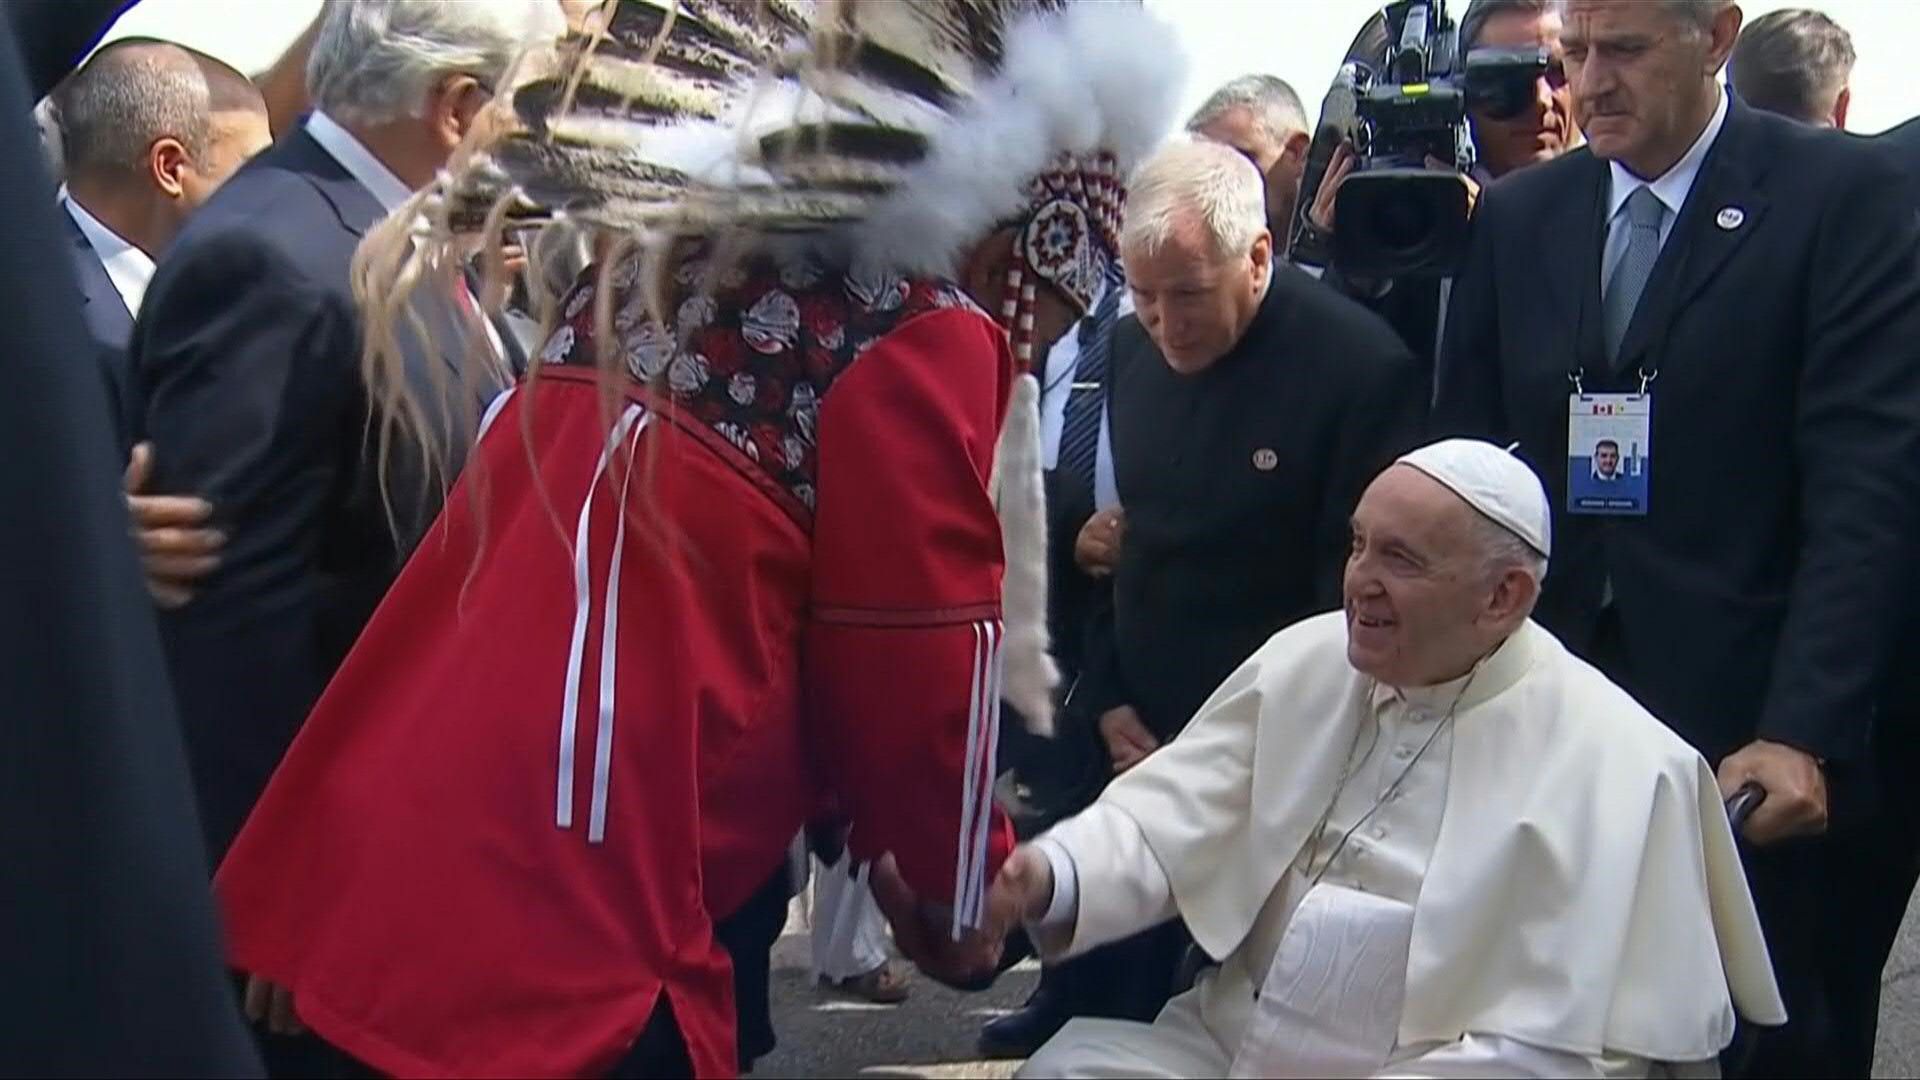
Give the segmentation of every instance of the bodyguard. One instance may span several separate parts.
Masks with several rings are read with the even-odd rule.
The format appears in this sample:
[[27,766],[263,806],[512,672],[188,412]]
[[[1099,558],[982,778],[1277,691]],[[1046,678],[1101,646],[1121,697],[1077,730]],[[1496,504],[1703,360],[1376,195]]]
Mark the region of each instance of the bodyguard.
[[[1514,440],[1548,480],[1560,550],[1541,603],[1540,619],[1714,761],[1724,791],[1757,781],[1768,798],[1746,827],[1747,863],[1791,1019],[1786,1029],[1736,1043],[1733,1072],[1866,1074],[1871,1064],[1879,974],[1914,881],[1910,842],[1873,809],[1875,764],[1869,751],[1881,685],[1908,601],[1906,564],[1917,538],[1914,462],[1920,459],[1920,275],[1920,232],[1897,174],[1870,146],[1758,112],[1723,93],[1716,78],[1740,30],[1741,11],[1729,0],[1569,0],[1563,41],[1575,112],[1590,145],[1487,190],[1449,317],[1435,417],[1443,430]],[[1628,493],[1616,497],[1591,490],[1607,442]]]

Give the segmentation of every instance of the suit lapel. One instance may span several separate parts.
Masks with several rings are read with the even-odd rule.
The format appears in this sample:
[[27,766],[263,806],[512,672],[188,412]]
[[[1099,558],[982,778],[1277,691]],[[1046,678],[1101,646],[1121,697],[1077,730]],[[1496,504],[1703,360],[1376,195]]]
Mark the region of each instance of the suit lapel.
[[97,254],[69,210],[62,203],[59,207],[59,215],[65,226],[69,242],[74,249],[80,282],[80,295],[84,304],[92,304],[98,283],[102,281],[110,288],[111,283]]
[[[1659,259],[1623,341],[1615,370],[1656,370],[1661,359],[1654,350],[1668,339],[1674,319],[1709,285],[1734,252],[1757,230],[1768,206],[1760,180],[1765,163],[1750,152],[1751,117],[1737,100],[1732,100],[1718,139],[1711,147]],[[1722,218],[1722,211],[1738,212]]]
[[1530,246],[1542,237],[1565,238],[1566,242],[1547,246],[1546,267],[1558,310],[1568,317],[1563,324],[1576,327],[1575,364],[1587,370],[1600,370],[1604,347],[1600,326],[1599,271],[1604,234],[1608,169],[1604,163],[1582,149],[1581,178],[1567,198],[1553,204],[1540,230],[1528,239]]
[[386,210],[368,189],[358,181],[316,140],[303,127],[287,138],[285,163],[309,182],[331,206],[343,227],[354,236],[363,237],[372,226],[386,216]]
[[[287,138],[285,163],[309,182],[334,211],[342,227],[353,236],[363,239],[369,230],[388,215],[385,206],[303,128]],[[434,328],[439,363],[446,368],[449,378],[448,387],[460,387],[466,325],[453,303],[437,289],[428,287],[415,292],[412,307],[426,325]],[[434,400],[440,392],[430,373],[432,361],[425,354],[424,343],[416,339],[409,325],[399,327],[401,346],[409,355],[408,367],[426,400]]]

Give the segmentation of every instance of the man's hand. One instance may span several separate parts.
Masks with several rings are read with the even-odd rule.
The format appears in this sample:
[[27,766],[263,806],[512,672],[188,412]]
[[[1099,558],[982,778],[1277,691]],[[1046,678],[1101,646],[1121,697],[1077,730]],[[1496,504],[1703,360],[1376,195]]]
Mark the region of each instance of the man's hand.
[[1309,210],[1309,220],[1321,233],[1332,234],[1335,228],[1335,203],[1340,186],[1359,162],[1350,142],[1343,140],[1335,149]]
[[124,489],[151,596],[160,607],[173,610],[186,604],[193,596],[193,585],[220,565],[217,555],[226,538],[220,531],[204,527],[213,507],[202,498],[143,495],[151,472],[152,446],[143,442],[133,449],[124,478]]
[[[1467,192],[1467,210],[1470,218],[1475,209],[1483,187],[1470,176],[1464,173],[1457,173]],[[1425,160],[1426,165],[1433,170],[1450,172],[1455,171],[1452,165],[1438,158],[1428,155]]]
[[269,1032],[276,1035],[295,1036],[303,1034],[307,1031],[294,1012],[292,991],[250,974],[244,993],[243,1005],[245,1014],[251,1022],[265,1023]]
[[1074,553],[1076,564],[1091,577],[1103,577],[1111,574],[1118,565],[1125,525],[1123,508],[1115,507],[1094,513],[1076,537]]
[[1098,727],[1109,753],[1114,773],[1118,775],[1133,767],[1159,748],[1159,741],[1146,727],[1132,706],[1122,705],[1108,711],[1099,718]]
[[981,926],[956,940],[952,936],[952,911],[922,901],[901,876],[892,854],[882,856],[870,869],[869,886],[876,902],[891,926],[898,950],[924,973],[947,986],[969,991],[984,989],[998,973],[998,967],[1007,935],[1021,922],[1023,893],[1011,887],[1002,889],[997,877],[986,898]]
[[1766,798],[1749,817],[1743,831],[1749,841],[1760,846],[1793,837],[1824,834],[1828,821],[1828,798],[1824,770],[1813,757],[1791,746],[1759,739],[1722,760],[1716,776],[1723,800],[1728,798],[1750,780],[1766,791]]

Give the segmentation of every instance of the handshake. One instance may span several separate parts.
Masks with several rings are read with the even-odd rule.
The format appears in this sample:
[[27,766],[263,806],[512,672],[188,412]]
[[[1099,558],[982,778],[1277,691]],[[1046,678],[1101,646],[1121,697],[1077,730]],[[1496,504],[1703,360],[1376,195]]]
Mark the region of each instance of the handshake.
[[1012,852],[988,887],[980,924],[956,938],[952,932],[952,909],[922,900],[903,879],[891,854],[882,857],[872,866],[869,883],[876,902],[890,923],[900,952],[931,978],[959,990],[976,991],[988,987],[1006,965],[1003,961],[1008,936],[1024,925],[1038,921],[1046,912],[1053,896],[1053,873],[1046,856],[1029,845],[1021,845]]

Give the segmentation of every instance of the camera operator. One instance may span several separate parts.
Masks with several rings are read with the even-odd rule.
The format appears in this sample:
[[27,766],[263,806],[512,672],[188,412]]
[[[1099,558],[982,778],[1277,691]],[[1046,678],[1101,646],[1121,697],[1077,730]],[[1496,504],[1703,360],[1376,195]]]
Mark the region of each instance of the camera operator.
[[1561,19],[1550,0],[1473,0],[1460,23],[1460,49],[1467,56],[1477,49],[1511,49],[1534,48],[1544,50],[1544,63],[1532,82],[1533,94],[1517,114],[1494,115],[1504,111],[1470,101],[1468,112],[1477,161],[1470,176],[1484,185],[1525,166],[1553,159],[1579,143],[1580,134],[1573,115],[1561,44]]
[[[1581,142],[1572,111],[1560,40],[1561,20],[1552,0],[1472,0],[1460,22],[1456,54],[1473,64],[1492,59],[1504,67],[1502,93],[1490,96],[1468,94],[1467,113],[1475,160],[1465,175],[1471,208],[1481,187],[1524,167],[1556,157]],[[1439,279],[1408,277],[1377,280],[1356,277],[1329,266],[1323,279],[1381,314],[1430,368],[1433,363],[1447,287]],[[1303,215],[1302,234],[1315,239],[1317,249],[1327,250],[1335,229],[1335,204],[1342,186],[1361,161],[1349,140],[1338,146]],[[1426,163],[1433,168],[1452,168],[1451,163],[1432,158]]]
[[[1476,160],[1468,175],[1477,187],[1488,184],[1520,168],[1556,157],[1580,142],[1580,134],[1573,118],[1560,38],[1561,20],[1551,0],[1473,0],[1459,26],[1459,52],[1470,56],[1475,50],[1540,48],[1544,56],[1534,79],[1532,100],[1512,103],[1520,108],[1514,113],[1490,103],[1469,102],[1468,113]],[[1330,234],[1334,228],[1334,202],[1341,184],[1358,163],[1350,142],[1337,149],[1308,214],[1312,227]]]

